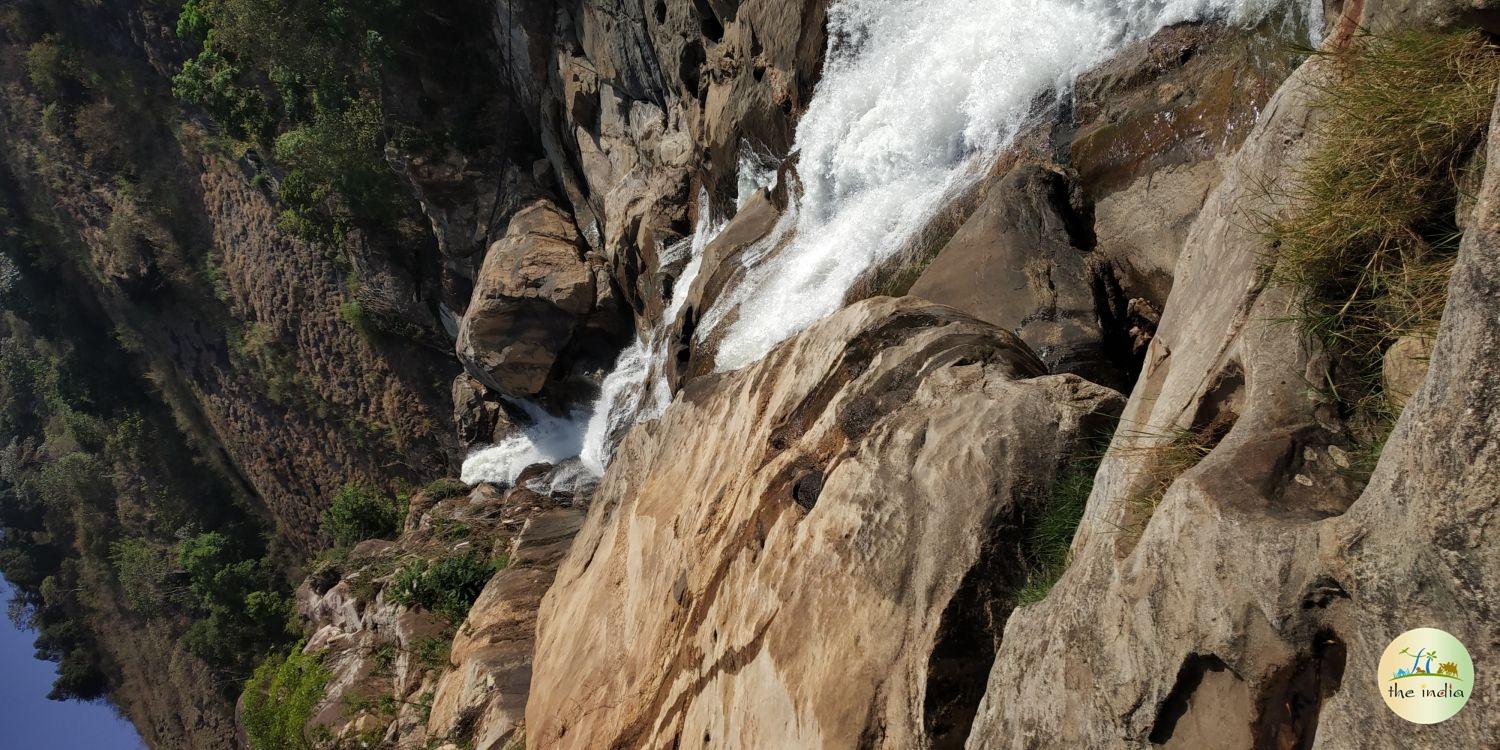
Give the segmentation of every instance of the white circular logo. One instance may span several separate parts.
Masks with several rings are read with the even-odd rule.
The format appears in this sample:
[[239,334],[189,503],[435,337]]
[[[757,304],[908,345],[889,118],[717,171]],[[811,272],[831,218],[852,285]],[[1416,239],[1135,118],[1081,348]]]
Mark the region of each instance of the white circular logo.
[[1400,717],[1414,723],[1433,724],[1452,718],[1468,702],[1476,682],[1471,657],[1462,643],[1451,634],[1436,628],[1417,628],[1403,633],[1391,642],[1380,659],[1377,683],[1386,704]]

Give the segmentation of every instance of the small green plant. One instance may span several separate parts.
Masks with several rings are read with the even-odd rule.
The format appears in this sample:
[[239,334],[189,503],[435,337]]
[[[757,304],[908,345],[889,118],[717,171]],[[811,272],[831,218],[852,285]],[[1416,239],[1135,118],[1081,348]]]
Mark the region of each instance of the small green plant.
[[451,650],[453,634],[449,632],[445,632],[422,639],[416,644],[415,655],[418,661],[426,668],[440,670],[447,667]]
[[1026,554],[1028,561],[1027,583],[1017,592],[1017,604],[1031,604],[1044,599],[1067,566],[1073,537],[1082,519],[1102,455],[1097,454],[1080,459],[1075,458],[1053,485],[1046,502],[1042,507],[1026,541]]
[[30,46],[25,53],[25,64],[27,75],[32,85],[40,92],[49,97],[57,97],[74,76],[74,64],[70,54],[61,44],[56,35],[48,35]]
[[472,524],[445,516],[432,517],[433,530],[438,538],[451,542],[459,541],[470,536],[472,532]]
[[396,505],[389,497],[369,484],[357,481],[347,483],[338,490],[331,505],[323,515],[324,529],[338,545],[347,546],[367,539],[386,538],[396,534],[399,520]]
[[362,303],[356,299],[350,299],[339,304],[338,309],[340,317],[345,323],[359,331],[369,330],[371,324],[369,315]]
[[1402,336],[1432,334],[1446,301],[1446,286],[1460,236],[1458,213],[1466,185],[1473,183],[1473,154],[1485,135],[1500,70],[1500,55],[1482,32],[1409,30],[1382,36],[1366,34],[1332,56],[1334,73],[1315,99],[1329,114],[1316,131],[1319,145],[1292,183],[1293,214],[1270,221],[1266,236],[1277,252],[1268,269],[1271,283],[1296,290],[1298,302],[1288,317],[1335,359],[1335,373],[1323,387],[1326,397],[1343,408],[1356,446],[1379,444],[1397,415],[1382,390],[1381,362],[1384,351]]
[[469,485],[459,480],[451,478],[441,478],[431,482],[424,487],[423,491],[434,502],[465,494],[469,491]]
[[306,734],[306,727],[316,706],[324,697],[330,674],[321,662],[321,654],[303,653],[303,644],[297,643],[287,654],[270,657],[257,668],[246,684],[243,696],[243,723],[251,750],[310,750],[311,745]]
[[454,623],[462,620],[491,577],[507,565],[506,559],[491,560],[476,552],[471,552],[447,557],[432,563],[422,560],[412,561],[398,571],[394,581],[386,590],[388,597],[397,604],[425,609],[443,615]]

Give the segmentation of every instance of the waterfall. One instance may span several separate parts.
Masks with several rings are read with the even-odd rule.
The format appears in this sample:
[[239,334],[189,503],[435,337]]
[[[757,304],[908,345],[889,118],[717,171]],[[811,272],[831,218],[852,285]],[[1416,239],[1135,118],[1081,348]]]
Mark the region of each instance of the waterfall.
[[639,337],[620,354],[612,372],[604,380],[600,395],[593,408],[582,443],[581,461],[595,475],[602,474],[620,438],[636,422],[657,417],[671,401],[671,393],[660,367],[669,358],[667,333],[686,302],[689,290],[698,274],[704,250],[725,224],[713,221],[707,197],[704,193],[699,200],[698,224],[693,235],[669,248],[662,258],[662,265],[671,265],[680,260],[683,252],[690,253],[686,264],[673,284],[669,302],[661,319],[646,338]]
[[1125,45],[1175,23],[1210,17],[1242,22],[1258,21],[1270,4],[1258,0],[837,0],[828,11],[829,48],[822,78],[795,133],[801,191],[769,241],[791,243],[774,253],[746,253],[747,279],[707,312],[697,334],[703,341],[734,309],[738,314],[722,336],[715,358],[719,370],[735,370],[757,360],[776,344],[841,307],[849,289],[866,270],[897,253],[949,199],[978,179],[1022,128],[1040,98],[1062,95],[1080,74],[1101,63]]
[[[639,336],[620,353],[610,373],[603,379],[599,396],[587,411],[559,418],[528,402],[519,403],[533,423],[496,444],[472,451],[461,468],[461,479],[467,483],[488,482],[512,484],[526,467],[538,463],[556,464],[560,468],[547,479],[548,489],[566,488],[602,474],[618,442],[635,422],[656,417],[669,405],[672,396],[659,366],[667,360],[668,330],[680,312],[699,270],[704,250],[725,223],[713,220],[706,193],[698,201],[698,223],[692,235],[662,251],[661,266],[670,266],[687,259],[673,286],[664,314],[647,336]],[[766,181],[764,168],[753,180]],[[768,170],[773,180],[776,171]]]
[[[743,254],[745,279],[704,312],[696,334],[701,342],[726,320],[734,320],[720,337],[715,362],[719,370],[734,370],[754,362],[780,342],[841,307],[847,292],[864,272],[898,252],[950,198],[975,183],[1022,129],[1038,102],[1065,95],[1078,75],[1100,64],[1124,46],[1175,23],[1211,18],[1246,24],[1258,22],[1279,0],[836,0],[829,9],[827,54],[822,78],[795,132],[798,189],[788,191],[790,203],[769,236]],[[692,237],[666,250],[663,266],[692,254],[674,285],[668,310],[654,330],[627,346],[603,382],[600,395],[589,411],[559,419],[531,406],[536,424],[500,443],[474,452],[463,464],[463,480],[512,482],[524,467],[539,461],[563,464],[552,483],[602,474],[620,437],[636,422],[658,416],[672,398],[659,369],[668,355],[665,333],[684,303],[706,245],[721,229],[700,197],[699,225]],[[777,162],[742,145],[738,164],[739,202],[776,179]]]

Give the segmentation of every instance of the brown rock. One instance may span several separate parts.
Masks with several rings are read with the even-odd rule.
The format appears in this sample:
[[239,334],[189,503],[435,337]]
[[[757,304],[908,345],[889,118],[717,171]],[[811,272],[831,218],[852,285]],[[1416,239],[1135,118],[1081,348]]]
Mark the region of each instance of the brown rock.
[[[1284,726],[1296,733],[1313,726],[1344,672],[1344,632],[1329,638],[1330,612],[1315,602],[1342,602],[1337,582],[1321,581],[1316,559],[1318,524],[1342,512],[1353,499],[1353,487],[1337,484],[1332,461],[1306,461],[1303,446],[1328,444],[1333,437],[1319,426],[1305,392],[1309,361],[1297,331],[1273,322],[1288,303],[1287,290],[1255,284],[1269,250],[1250,217],[1283,209],[1285,198],[1259,188],[1297,170],[1309,152],[1310,93],[1326,70],[1316,63],[1304,67],[1277,93],[1193,224],[1175,271],[1176,280],[1118,430],[1095,478],[1084,521],[1073,540],[1071,566],[1045,600],[1014,612],[1006,628],[967,747],[1190,745],[1204,727],[1217,727],[1220,738],[1251,736],[1255,747],[1298,747],[1270,740]],[[1209,451],[1174,478],[1162,471],[1159,447],[1181,428],[1205,434],[1215,424]],[[1169,483],[1159,502],[1145,504],[1157,482]],[[1296,704],[1297,716],[1277,715],[1278,706]]]
[[1044,376],[1041,364],[1015,336],[946,308],[911,299],[876,298],[852,306],[796,336],[744,371],[695,379],[660,420],[639,426],[625,439],[591,506],[588,520],[542,606],[526,727],[530,747],[669,747],[676,743],[753,747],[919,747],[927,725],[963,720],[959,693],[980,683],[958,677],[989,648],[1004,611],[973,611],[983,592],[1015,581],[1016,536],[1009,531],[1039,501],[1084,421],[1119,404],[1118,395],[1072,376]]
[[[696,341],[697,327],[704,312],[712,308],[722,294],[743,278],[745,270],[742,260],[743,253],[767,236],[775,226],[781,214],[766,191],[760,191],[751,197],[716,237],[704,249],[699,271],[692,285],[686,292],[687,298],[668,334],[676,344],[672,360],[677,367],[668,368],[668,383],[675,392],[689,380],[712,371],[716,339],[701,345]],[[719,330],[724,330],[728,325],[720,325]]]
[[477,379],[466,373],[460,373],[454,380],[452,385],[453,421],[461,445],[466,448],[476,445],[497,442],[516,428],[516,422],[499,399]]
[[543,198],[516,213],[504,237],[491,246],[477,277],[473,295],[460,327],[456,350],[467,371],[483,384],[513,397],[533,396],[542,390],[556,361],[582,319],[592,311],[595,299],[595,281],[569,216]]
[[[1097,476],[1069,570],[1045,600],[1011,614],[968,748],[1168,746],[1363,748],[1407,743],[1412,727],[1384,706],[1376,671],[1381,652],[1397,634],[1422,625],[1444,628],[1464,640],[1477,663],[1496,656],[1500,550],[1482,532],[1500,506],[1500,449],[1491,438],[1500,427],[1500,376],[1494,366],[1500,347],[1493,321],[1500,312],[1500,150],[1491,144],[1483,191],[1464,241],[1426,379],[1409,400],[1365,489],[1343,481],[1337,429],[1306,395],[1306,382],[1321,380],[1326,362],[1311,357],[1295,329],[1274,322],[1290,303],[1290,291],[1257,283],[1274,255],[1252,217],[1286,210],[1285,197],[1263,188],[1296,174],[1318,143],[1310,97],[1329,73],[1329,59],[1314,57],[1275,95],[1191,228],[1168,303],[1122,423]],[[1150,446],[1167,429],[1224,426],[1201,459],[1170,482],[1153,511],[1142,511],[1142,491],[1158,480]],[[1446,722],[1423,728],[1421,743],[1484,745],[1500,730],[1495,713],[1470,706]]]
[[1429,337],[1410,335],[1399,339],[1388,348],[1383,357],[1382,378],[1386,395],[1394,408],[1401,409],[1422,384],[1427,375],[1434,341]]
[[1095,250],[1130,296],[1144,297],[1159,308],[1171,290],[1172,273],[1189,227],[1210,191],[1220,180],[1220,157],[1234,152],[1249,133],[1265,103],[1295,65],[1279,33],[1268,28],[1246,31],[1215,23],[1193,23],[1170,27],[1128,47],[1078,80],[1077,129],[1069,147],[1068,162],[1077,169],[1082,185],[1094,201]]
[[1070,186],[1066,177],[1034,163],[1021,163],[991,187],[983,201],[911,286],[910,294],[954,307],[987,322],[1015,333],[1032,348],[1053,372],[1075,372],[1098,382],[1111,383],[1114,379],[1103,350],[1103,335],[1093,289],[1094,270],[1087,255],[1091,241],[1082,219],[1072,209],[1068,196]]
[[436,687],[427,728],[428,736],[448,736],[465,725],[477,750],[502,750],[517,734],[518,726],[523,719],[530,687],[537,609],[583,519],[581,510],[562,508],[544,511],[528,518],[517,536],[510,564],[491,580],[470,611],[453,644],[449,659],[454,668],[445,672]]

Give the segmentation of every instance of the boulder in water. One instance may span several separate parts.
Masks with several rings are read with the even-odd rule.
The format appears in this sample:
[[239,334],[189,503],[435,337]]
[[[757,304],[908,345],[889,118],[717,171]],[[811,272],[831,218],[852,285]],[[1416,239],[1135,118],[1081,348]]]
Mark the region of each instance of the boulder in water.
[[465,369],[481,383],[506,395],[523,399],[540,393],[575,332],[595,308],[597,281],[570,216],[549,201],[541,198],[515,214],[505,235],[490,247],[479,273],[470,303],[461,323],[456,349]]

